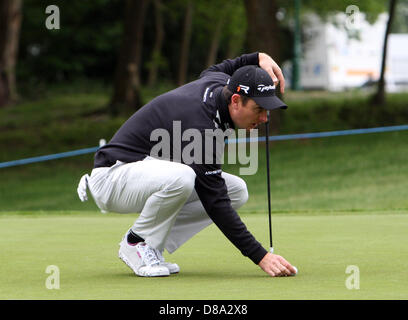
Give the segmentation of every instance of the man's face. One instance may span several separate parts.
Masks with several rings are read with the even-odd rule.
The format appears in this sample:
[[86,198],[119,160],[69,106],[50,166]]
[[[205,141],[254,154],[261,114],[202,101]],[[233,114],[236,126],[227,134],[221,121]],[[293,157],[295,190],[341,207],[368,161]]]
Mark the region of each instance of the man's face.
[[229,106],[230,114],[232,120],[237,128],[249,130],[256,128],[259,124],[267,122],[267,110],[262,108],[256,104],[254,100],[249,99],[245,105],[243,103],[242,98],[239,94],[234,94],[231,98],[231,102]]

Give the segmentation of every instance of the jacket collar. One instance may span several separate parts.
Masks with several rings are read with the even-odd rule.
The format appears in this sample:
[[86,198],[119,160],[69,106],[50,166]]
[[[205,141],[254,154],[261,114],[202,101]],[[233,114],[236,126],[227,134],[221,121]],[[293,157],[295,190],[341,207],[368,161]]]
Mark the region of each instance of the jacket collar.
[[235,130],[235,127],[230,115],[228,107],[228,102],[224,96],[222,92],[223,87],[220,87],[214,90],[215,98],[217,109],[217,121],[219,125],[223,128],[221,129],[226,130],[230,128]]

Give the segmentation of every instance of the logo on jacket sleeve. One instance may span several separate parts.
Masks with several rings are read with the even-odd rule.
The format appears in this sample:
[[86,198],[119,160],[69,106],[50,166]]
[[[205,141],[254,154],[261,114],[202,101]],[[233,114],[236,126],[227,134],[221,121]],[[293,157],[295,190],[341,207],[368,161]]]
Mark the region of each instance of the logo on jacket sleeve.
[[212,171],[207,171],[206,170],[205,175],[210,175],[221,174],[222,172],[222,170],[220,169]]

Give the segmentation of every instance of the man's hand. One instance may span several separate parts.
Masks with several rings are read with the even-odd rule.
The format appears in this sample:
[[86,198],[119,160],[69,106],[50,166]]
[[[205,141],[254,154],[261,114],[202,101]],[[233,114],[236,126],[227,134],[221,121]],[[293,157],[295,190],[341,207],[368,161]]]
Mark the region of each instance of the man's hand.
[[264,257],[259,263],[258,265],[267,273],[273,277],[286,276],[290,276],[296,274],[296,269],[287,261],[282,257],[278,255],[267,253]]
[[281,69],[273,59],[268,55],[264,53],[259,53],[258,57],[259,61],[259,66],[263,69],[268,72],[276,86],[279,82],[280,84],[280,90],[283,95],[284,91],[285,85],[285,80],[282,72]]

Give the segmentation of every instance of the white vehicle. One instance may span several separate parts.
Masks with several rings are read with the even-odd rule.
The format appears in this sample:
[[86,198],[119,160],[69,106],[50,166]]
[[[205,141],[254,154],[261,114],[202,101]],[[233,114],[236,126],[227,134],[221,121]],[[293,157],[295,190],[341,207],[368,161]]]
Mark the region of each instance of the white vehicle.
[[[312,15],[308,17],[308,23],[303,26],[303,31],[306,36],[306,40],[302,48],[300,84],[303,89],[324,89],[332,91],[339,91],[350,88],[361,87],[368,83],[378,80],[380,75],[384,36],[388,15],[383,12],[374,24],[369,24],[361,13],[361,20],[355,25],[355,29],[348,30],[345,28],[347,16],[343,14],[339,14],[334,17],[335,23],[323,22],[316,16]],[[408,34],[389,34],[386,70],[386,79],[387,91],[397,91],[408,88],[408,38]]]

